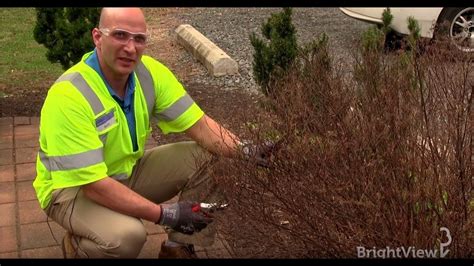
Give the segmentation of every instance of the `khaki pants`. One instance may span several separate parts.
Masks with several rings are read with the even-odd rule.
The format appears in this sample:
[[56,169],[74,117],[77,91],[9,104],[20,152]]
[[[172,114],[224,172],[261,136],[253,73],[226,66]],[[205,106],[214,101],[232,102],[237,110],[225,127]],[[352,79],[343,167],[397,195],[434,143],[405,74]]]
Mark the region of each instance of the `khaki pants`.
[[[80,187],[54,190],[51,204],[45,210],[47,215],[62,226],[73,235],[73,245],[78,246],[78,257],[125,257],[132,258],[138,256],[146,240],[146,233],[142,220],[116,212],[96,203],[84,196]],[[216,202],[219,198],[215,184],[207,171],[213,160],[212,156],[201,148],[194,142],[190,141],[160,146],[146,151],[144,155],[137,163],[130,178],[121,182],[144,197],[156,203],[161,203],[171,199],[181,192],[179,200],[193,200],[201,202]],[[192,235],[185,235],[167,228],[168,239],[179,242],[204,246],[212,245],[216,232],[214,224],[210,224],[206,229]]]

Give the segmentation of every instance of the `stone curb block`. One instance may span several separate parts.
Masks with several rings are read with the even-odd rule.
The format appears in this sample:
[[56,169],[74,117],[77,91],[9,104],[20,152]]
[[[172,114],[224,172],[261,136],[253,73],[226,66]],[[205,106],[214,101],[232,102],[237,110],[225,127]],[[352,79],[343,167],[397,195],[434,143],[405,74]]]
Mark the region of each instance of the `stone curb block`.
[[189,24],[181,24],[175,31],[177,35],[177,42],[184,47],[196,57],[208,70],[212,75],[217,77],[220,76],[238,73],[238,65],[236,61],[231,58],[222,50],[213,43]]

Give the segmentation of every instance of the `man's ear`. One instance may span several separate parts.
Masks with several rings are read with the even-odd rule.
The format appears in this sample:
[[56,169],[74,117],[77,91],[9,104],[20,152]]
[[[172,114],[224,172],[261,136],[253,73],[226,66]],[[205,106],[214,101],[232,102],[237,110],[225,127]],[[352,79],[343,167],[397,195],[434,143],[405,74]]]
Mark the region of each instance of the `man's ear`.
[[92,31],[92,38],[94,43],[96,47],[99,47],[101,43],[101,39],[102,35],[98,28],[94,28]]

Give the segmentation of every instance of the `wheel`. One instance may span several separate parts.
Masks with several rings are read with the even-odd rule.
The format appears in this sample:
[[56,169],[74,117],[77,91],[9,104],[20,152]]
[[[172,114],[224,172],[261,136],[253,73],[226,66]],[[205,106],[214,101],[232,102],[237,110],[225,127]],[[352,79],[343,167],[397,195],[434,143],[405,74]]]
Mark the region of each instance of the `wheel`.
[[470,53],[474,52],[474,7],[468,7],[466,8],[447,8],[443,9],[437,22],[437,28],[436,36],[448,37],[455,46],[461,51]]

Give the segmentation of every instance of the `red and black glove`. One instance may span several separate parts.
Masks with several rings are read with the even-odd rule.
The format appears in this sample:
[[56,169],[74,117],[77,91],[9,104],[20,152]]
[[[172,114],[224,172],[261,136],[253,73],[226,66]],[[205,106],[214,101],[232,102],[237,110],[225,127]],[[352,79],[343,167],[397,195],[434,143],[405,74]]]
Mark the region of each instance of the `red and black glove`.
[[171,204],[161,204],[161,213],[160,220],[156,223],[163,225],[168,226],[174,230],[182,233],[190,235],[194,233],[203,230],[209,224],[213,221],[212,217],[208,213],[201,209],[200,205],[201,204],[197,202],[184,201]]

